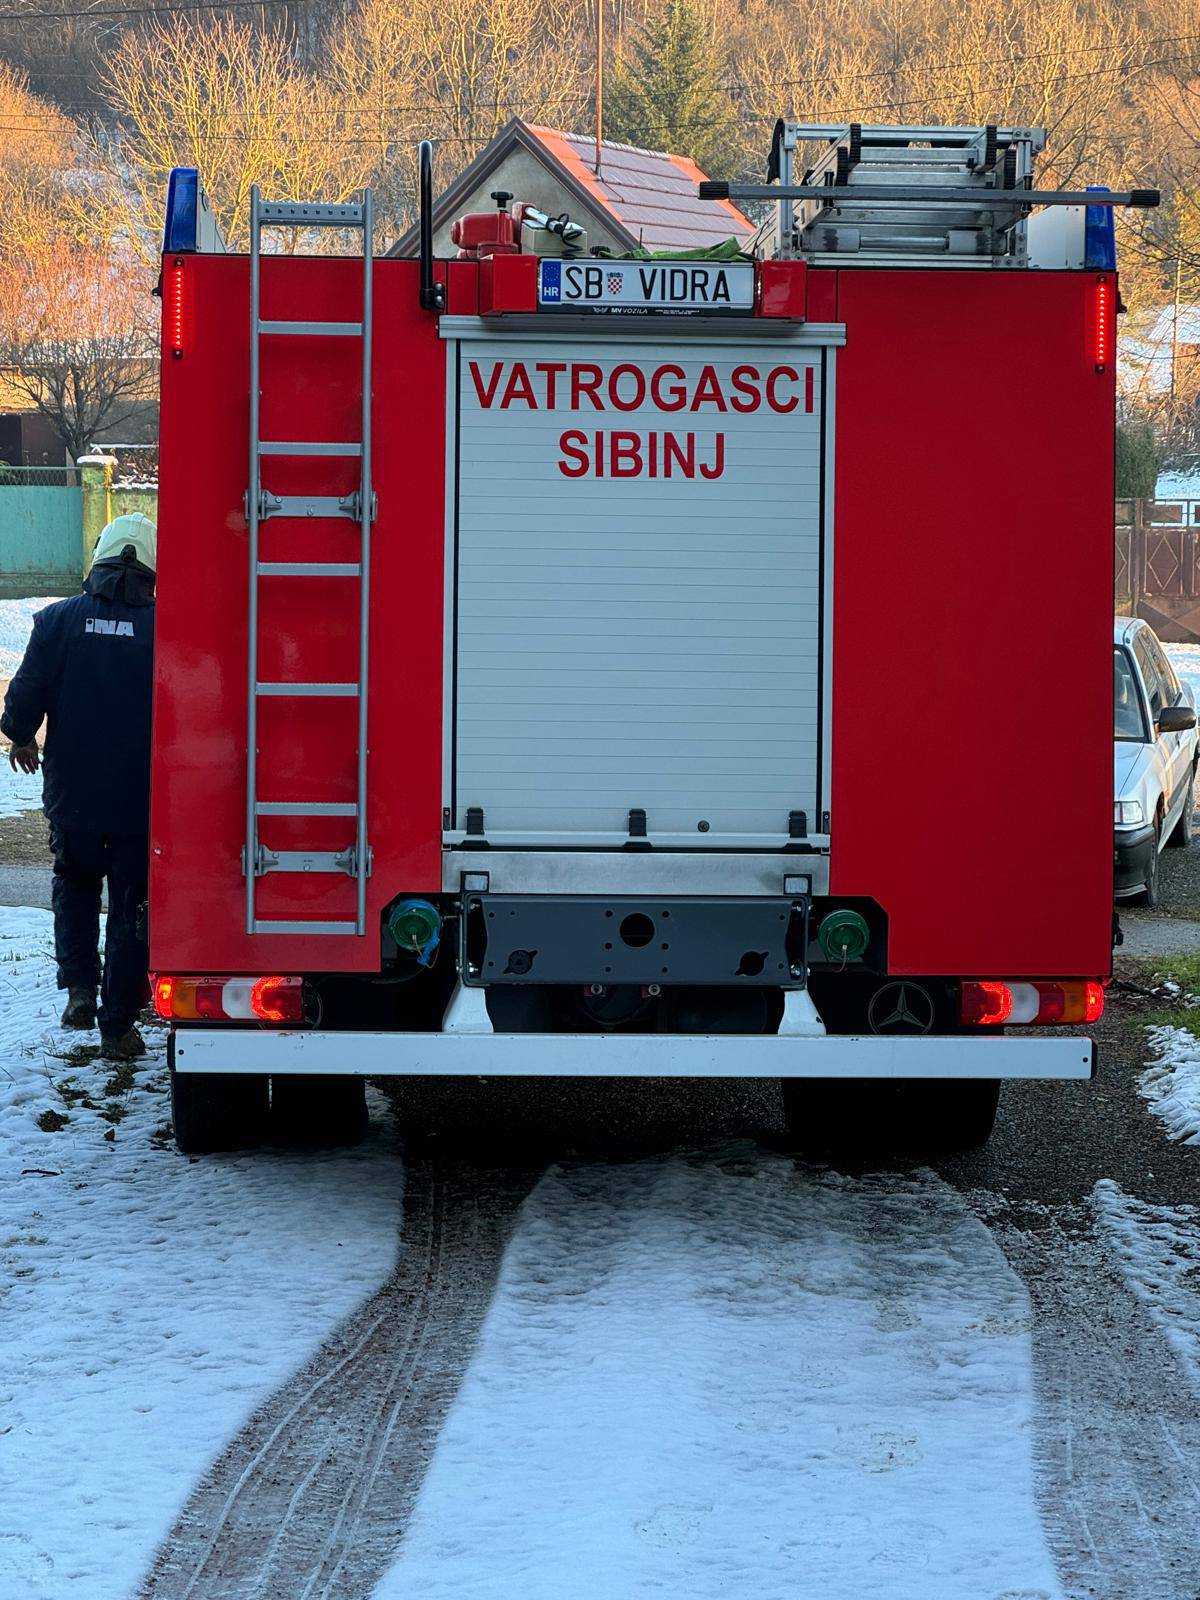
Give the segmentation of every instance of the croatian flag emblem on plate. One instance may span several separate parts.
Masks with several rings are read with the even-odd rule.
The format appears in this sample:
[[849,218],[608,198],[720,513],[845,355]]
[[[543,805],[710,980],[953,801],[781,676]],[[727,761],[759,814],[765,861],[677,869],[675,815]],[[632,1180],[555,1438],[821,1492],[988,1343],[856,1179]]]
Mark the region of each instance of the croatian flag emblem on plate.
[[617,271],[609,273],[607,277],[607,290],[610,295],[616,295],[620,293],[623,285],[623,273]]

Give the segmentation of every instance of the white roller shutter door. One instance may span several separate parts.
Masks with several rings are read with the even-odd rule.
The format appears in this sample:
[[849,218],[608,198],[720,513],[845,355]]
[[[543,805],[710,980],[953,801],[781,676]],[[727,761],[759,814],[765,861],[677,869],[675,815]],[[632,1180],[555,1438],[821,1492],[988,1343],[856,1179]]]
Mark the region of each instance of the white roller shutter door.
[[453,725],[449,732],[451,833],[462,833],[468,807],[482,807],[488,840],[533,843],[622,841],[632,808],[645,810],[650,839],[698,846],[780,840],[792,810],[805,810],[816,830],[820,756],[822,366],[820,349],[765,340],[652,342],[612,338],[461,340],[457,354],[456,546],[450,568]]

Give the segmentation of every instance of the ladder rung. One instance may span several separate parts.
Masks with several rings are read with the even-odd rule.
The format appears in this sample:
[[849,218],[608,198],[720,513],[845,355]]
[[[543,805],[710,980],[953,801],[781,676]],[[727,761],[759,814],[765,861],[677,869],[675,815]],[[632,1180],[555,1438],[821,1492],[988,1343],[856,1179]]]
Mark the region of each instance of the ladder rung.
[[293,934],[340,935],[357,933],[357,924],[353,921],[319,921],[261,920],[256,919],[253,925],[254,934],[270,933]]
[[332,817],[357,817],[357,804],[350,802],[266,802],[258,801],[255,806],[255,815],[260,816],[282,816],[305,817],[313,816]]
[[258,218],[260,224],[295,225],[310,227],[363,227],[365,214],[361,204],[326,204],[311,202],[277,201],[259,201]]
[[314,576],[337,577],[357,577],[361,575],[361,567],[359,563],[313,562],[259,562],[257,569],[259,576]]
[[359,685],[355,683],[260,682],[255,685],[257,695],[268,697],[357,697],[359,693]]
[[362,443],[292,442],[268,441],[260,441],[257,447],[259,454],[263,456],[329,456],[360,457],[362,452]]
[[287,335],[308,335],[362,337],[362,322],[289,321],[267,320],[258,322],[258,332],[262,334]]

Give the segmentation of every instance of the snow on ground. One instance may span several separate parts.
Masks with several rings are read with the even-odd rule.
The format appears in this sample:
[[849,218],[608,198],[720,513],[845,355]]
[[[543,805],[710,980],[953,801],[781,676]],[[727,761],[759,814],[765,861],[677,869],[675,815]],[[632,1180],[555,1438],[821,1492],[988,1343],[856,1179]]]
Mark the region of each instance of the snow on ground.
[[1187,1029],[1158,1025],[1147,1030],[1150,1047],[1156,1058],[1140,1076],[1138,1082],[1139,1091],[1148,1102],[1151,1110],[1165,1125],[1170,1137],[1189,1144],[1200,1144],[1200,1040]]
[[1191,472],[1168,471],[1159,474],[1155,488],[1155,499],[1160,500],[1195,499],[1200,497],[1200,476]]
[[443,1430],[399,1558],[375,1590],[375,1600],[556,1599],[585,1591],[594,1600],[669,1594],[700,1600],[735,1595],[764,1600],[1051,1600],[1061,1594],[1035,1509],[1031,1455],[1031,1359],[1028,1298],[988,1232],[934,1175],[849,1180],[737,1145],[726,1151],[624,1165],[552,1168],[526,1203],[475,1358]]
[[[59,1031],[48,913],[7,907],[0,912],[0,1308],[0,1482],[0,1596],[17,1600],[127,1600],[200,1474],[257,1403],[311,1355],[328,1333],[388,1276],[397,1248],[400,1172],[382,1130],[358,1151],[299,1156],[271,1153],[190,1161],[158,1136],[170,1117],[161,1037],[130,1090],[112,1083],[110,1066],[57,1059],[83,1036]],[[42,1132],[35,1120],[49,1110],[71,1118],[60,1132]]]
[[[46,598],[16,600],[0,600],[0,680],[11,678],[19,665],[28,641],[34,615],[53,601]],[[7,741],[0,741],[0,818],[16,816],[25,811],[41,809],[42,800],[42,781],[40,773],[31,776],[11,771],[7,756]]]
[[0,678],[9,678],[14,674],[25,651],[35,614],[54,602],[52,597],[0,600]]
[[1181,680],[1191,685],[1195,696],[1197,705],[1200,706],[1200,645],[1180,644],[1165,644],[1164,649]]
[[32,775],[13,770],[9,763],[7,741],[0,741],[0,818],[17,816],[25,812],[41,810],[42,801],[42,776],[40,771]]
[[1193,1389],[1200,1396],[1200,1228],[1200,1208],[1191,1205],[1163,1206],[1149,1204],[1125,1194],[1116,1183],[1106,1179],[1096,1185],[1092,1199],[1102,1240],[1116,1258],[1123,1277],[1133,1294],[1144,1304],[1163,1337],[1176,1356]]

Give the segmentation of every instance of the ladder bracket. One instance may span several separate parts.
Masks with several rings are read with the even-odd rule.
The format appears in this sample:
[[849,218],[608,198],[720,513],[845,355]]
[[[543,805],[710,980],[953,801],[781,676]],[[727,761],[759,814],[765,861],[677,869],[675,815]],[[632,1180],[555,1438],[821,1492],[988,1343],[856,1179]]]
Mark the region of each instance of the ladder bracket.
[[[324,874],[340,873],[357,878],[357,856],[355,846],[351,845],[340,851],[312,851],[272,850],[259,843],[256,849],[255,876],[260,877],[273,872]],[[366,877],[371,875],[373,863],[373,852],[367,848]],[[245,849],[242,853],[242,871],[245,876]]]
[[[278,515],[290,519],[338,518],[361,522],[362,495],[358,489],[344,496],[304,496],[280,495],[265,489],[260,491],[258,513],[260,522]],[[372,524],[377,519],[378,495],[373,490],[370,499],[370,517]],[[250,511],[250,489],[244,495],[244,509],[248,520]]]

